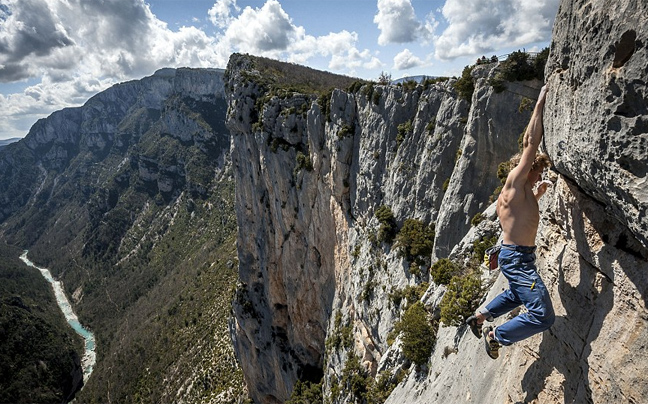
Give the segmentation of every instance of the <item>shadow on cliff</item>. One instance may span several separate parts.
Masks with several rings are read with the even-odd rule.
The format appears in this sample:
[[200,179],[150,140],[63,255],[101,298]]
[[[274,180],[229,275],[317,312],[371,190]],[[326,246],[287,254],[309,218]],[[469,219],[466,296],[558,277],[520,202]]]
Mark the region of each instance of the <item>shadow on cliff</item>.
[[[597,271],[581,257],[579,257],[580,281],[578,285],[572,287],[565,279],[565,272],[561,262],[565,251],[566,245],[558,261],[558,282],[559,294],[567,315],[557,316],[554,326],[544,334],[537,355],[537,359],[527,371],[522,381],[522,388],[526,392],[525,403],[535,400],[544,388],[546,380],[556,369],[563,377],[562,389],[564,393],[564,403],[592,403],[592,397],[589,381],[589,366],[588,359],[592,351],[591,344],[599,335],[605,318],[613,307],[613,293],[611,280],[606,277],[600,278]],[[597,282],[599,287],[594,287]]]
[[[586,217],[605,244],[596,254],[594,261],[590,251],[571,251],[566,244],[556,261],[558,280],[558,293],[565,312],[565,316],[557,316],[554,326],[544,334],[537,356],[537,360],[529,367],[522,381],[522,388],[526,392],[525,403],[535,400],[544,388],[548,377],[556,371],[563,375],[562,390],[564,397],[564,403],[593,403],[589,377],[589,358],[592,352],[591,344],[599,337],[604,321],[614,306],[614,272],[612,264],[619,253],[617,247],[609,244],[606,238],[614,228],[618,234],[620,226],[617,222],[611,221],[596,206],[585,201],[589,198],[580,195],[584,203],[574,210],[573,233],[576,248],[584,248],[589,245],[585,221]],[[577,260],[578,274],[569,272],[575,270],[563,267],[566,260],[573,262]],[[576,195],[580,194],[575,184],[567,184]],[[564,256],[573,253],[573,258]]]

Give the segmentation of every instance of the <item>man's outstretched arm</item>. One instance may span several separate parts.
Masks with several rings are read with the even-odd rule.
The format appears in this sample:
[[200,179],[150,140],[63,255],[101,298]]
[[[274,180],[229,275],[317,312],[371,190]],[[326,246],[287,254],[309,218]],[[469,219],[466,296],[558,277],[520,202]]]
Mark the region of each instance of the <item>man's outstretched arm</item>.
[[534,161],[542,139],[543,133],[543,113],[546,96],[547,87],[545,84],[541,90],[531,118],[524,135],[523,140],[523,149],[520,161],[517,167],[513,168],[511,172],[513,181],[521,180],[526,182],[526,177],[531,170],[532,165]]

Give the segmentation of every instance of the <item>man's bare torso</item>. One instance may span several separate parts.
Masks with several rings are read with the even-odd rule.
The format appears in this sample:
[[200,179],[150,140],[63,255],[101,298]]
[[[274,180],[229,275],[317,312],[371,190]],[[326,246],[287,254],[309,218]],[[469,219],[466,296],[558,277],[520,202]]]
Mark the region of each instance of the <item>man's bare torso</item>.
[[497,200],[497,212],[502,230],[504,243],[525,246],[531,246],[535,245],[535,240],[539,222],[539,206],[529,181],[526,181],[523,186],[517,188],[514,186],[505,186]]

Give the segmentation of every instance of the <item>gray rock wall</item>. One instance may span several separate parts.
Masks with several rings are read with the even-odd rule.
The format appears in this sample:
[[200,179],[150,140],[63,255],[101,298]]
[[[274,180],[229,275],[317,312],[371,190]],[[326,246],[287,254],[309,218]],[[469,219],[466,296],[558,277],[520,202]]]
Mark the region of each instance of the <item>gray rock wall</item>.
[[648,51],[646,47],[648,39],[648,4],[644,1],[616,1],[609,5],[602,2],[563,1],[554,26],[552,55],[546,70],[551,88],[546,129],[551,135],[546,138],[547,149],[559,171],[573,180],[590,195],[607,206],[609,213],[628,226],[644,247],[648,246],[648,189],[646,163],[648,156]]
[[[383,204],[392,210],[399,228],[406,219],[417,219],[431,226],[437,221],[437,243],[449,246],[441,252],[449,255],[453,238],[459,241],[470,227],[470,217],[489,204],[489,198],[499,182],[495,175],[498,163],[510,158],[531,111],[518,111],[522,98],[534,96],[540,86],[536,83],[515,84],[516,92],[494,93],[486,79],[494,66],[477,68],[479,78],[472,108],[454,92],[453,81],[412,89],[395,86],[366,85],[354,94],[336,89],[330,96],[327,113],[315,98],[294,94],[292,98],[270,97],[252,78],[256,73],[245,57],[234,57],[226,75],[230,106],[228,124],[233,136],[232,157],[237,186],[238,245],[241,283],[234,305],[236,316],[232,332],[252,397],[261,402],[284,402],[298,378],[318,382],[323,373],[328,387],[338,376],[352,352],[374,376],[388,347],[387,337],[400,315],[401,306],[394,305],[390,295],[428,280],[427,267],[412,272],[396,245],[377,240],[380,224],[374,213]],[[331,344],[344,329],[352,332],[345,346]],[[462,184],[456,173],[472,178],[470,184]],[[312,169],[298,162],[308,156]],[[444,192],[444,182],[452,185]]]

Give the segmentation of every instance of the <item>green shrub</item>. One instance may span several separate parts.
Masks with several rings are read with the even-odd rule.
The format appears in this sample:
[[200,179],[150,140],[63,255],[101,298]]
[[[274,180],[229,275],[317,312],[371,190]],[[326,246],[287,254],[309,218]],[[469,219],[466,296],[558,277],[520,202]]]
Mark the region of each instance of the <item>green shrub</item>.
[[461,157],[463,152],[461,148],[458,148],[455,154],[455,158],[454,163],[456,164],[459,160]]
[[408,121],[399,125],[398,124],[397,131],[397,138],[396,136],[397,148],[398,148],[405,138],[413,132],[412,120],[408,120]]
[[392,211],[388,206],[383,205],[376,210],[375,215],[379,221],[380,225],[378,236],[378,241],[384,242],[391,243],[394,239],[397,233],[397,226],[394,215]]
[[536,77],[536,72],[533,66],[529,62],[529,56],[526,52],[516,51],[510,54],[505,61],[500,64],[500,72],[504,80],[512,82],[513,81],[519,81],[530,80]]
[[326,122],[331,122],[330,100],[331,100],[332,95],[332,91],[330,92],[324,93],[319,96],[317,101],[322,111],[326,117]]
[[420,300],[423,295],[429,286],[428,282],[424,282],[413,286],[409,285],[403,289],[398,289],[394,290],[389,294],[389,298],[395,306],[400,306],[403,299],[406,299],[408,303],[408,306]]
[[304,381],[298,380],[294,387],[290,399],[285,404],[308,404],[323,403],[322,382],[318,383],[313,383],[308,381]]
[[479,272],[472,272],[464,276],[454,276],[451,280],[441,302],[440,306],[441,322],[446,325],[451,326],[461,326],[469,316],[472,315],[477,308],[482,295],[481,280]]
[[348,124],[344,124],[340,130],[338,131],[337,136],[340,140],[348,136],[353,136],[355,133],[355,126],[352,126]]
[[362,87],[365,83],[366,82],[360,81],[355,81],[348,87],[347,91],[350,93],[357,93]]
[[504,161],[498,165],[497,176],[500,180],[501,184],[504,185],[508,176],[509,172],[510,174],[511,166],[510,161]]
[[526,97],[523,97],[518,108],[518,113],[522,113],[525,111],[531,111],[534,107],[534,101]]
[[457,275],[461,272],[462,268],[447,258],[441,258],[432,266],[430,270],[430,274],[434,282],[439,285],[441,284],[448,285],[453,277]]
[[462,72],[462,76],[454,83],[454,87],[458,94],[460,98],[464,99],[470,103],[475,89],[475,84],[474,79],[471,74],[474,66],[465,66]]
[[380,92],[374,90],[372,100],[375,105],[379,105],[381,96]]
[[378,79],[378,84],[384,85],[388,85],[391,83],[392,79],[392,75],[383,71],[382,71]]
[[390,371],[381,371],[376,378],[374,382],[373,378],[370,383],[366,398],[367,404],[381,404],[385,402],[391,393],[401,380],[398,378],[394,377]]
[[335,317],[334,322],[334,328],[330,335],[325,342],[325,347],[327,352],[331,352],[341,347],[349,348],[353,345],[352,325],[348,323],[342,327],[342,313],[338,310]]
[[496,74],[493,78],[489,79],[488,83],[491,85],[496,93],[500,93],[506,90],[506,82],[504,78],[500,74]]
[[305,168],[308,172],[313,170],[313,166],[311,161],[310,156],[305,154],[300,151],[299,150],[296,154],[296,165],[295,172],[297,172]]
[[509,160],[498,164],[497,176],[500,180],[501,185],[496,188],[493,193],[489,199],[491,203],[495,201],[498,197],[505,183],[509,173],[511,169]]
[[430,133],[434,132],[436,124],[436,118],[432,118],[432,119],[426,126],[426,130]]
[[426,259],[432,252],[434,243],[435,231],[434,226],[425,225],[422,221],[415,219],[406,219],[402,227],[396,236],[396,244],[404,253],[408,260],[416,262],[421,265],[425,263]]
[[475,214],[471,220],[471,225],[473,226],[477,226],[486,219],[482,212],[479,212]]
[[533,67],[536,74],[536,78],[540,79],[540,80],[544,81],[544,72],[546,64],[549,54],[549,47],[546,47],[537,55],[533,61]]
[[548,56],[549,48],[544,48],[531,62],[528,53],[521,51],[512,52],[505,61],[501,62],[498,67],[498,71],[493,78],[488,81],[494,87],[496,92],[502,92],[505,88],[505,82],[522,81],[535,79],[544,80],[544,70]]
[[401,333],[403,356],[418,366],[424,365],[428,360],[436,342],[436,328],[432,326],[427,316],[427,312],[421,302],[416,302],[409,307],[404,313],[401,319],[395,327],[399,333]]
[[404,90],[409,92],[413,91],[417,88],[418,84],[415,80],[409,80],[405,82],[404,82],[401,84]]
[[343,393],[351,393],[355,399],[361,402],[366,399],[366,397],[371,378],[366,369],[362,366],[358,357],[354,355],[350,355],[347,359],[341,376],[340,383],[341,387],[340,391]]
[[373,96],[374,90],[374,85],[373,83],[369,83],[369,84],[363,87],[362,86],[362,90],[361,94],[367,97],[368,100],[371,100]]
[[364,285],[363,290],[360,297],[361,301],[361,302],[366,301],[368,302],[373,296],[374,294],[374,289],[378,284],[374,279],[370,280]]

